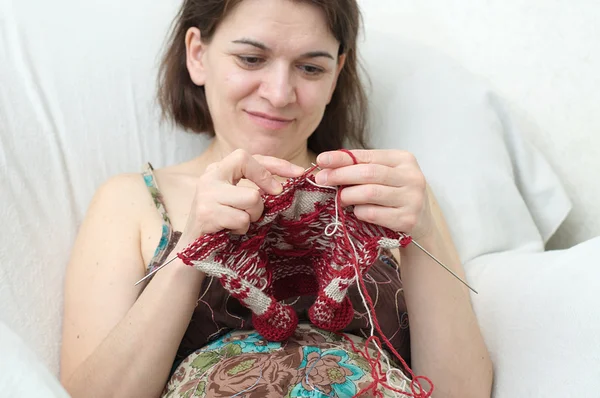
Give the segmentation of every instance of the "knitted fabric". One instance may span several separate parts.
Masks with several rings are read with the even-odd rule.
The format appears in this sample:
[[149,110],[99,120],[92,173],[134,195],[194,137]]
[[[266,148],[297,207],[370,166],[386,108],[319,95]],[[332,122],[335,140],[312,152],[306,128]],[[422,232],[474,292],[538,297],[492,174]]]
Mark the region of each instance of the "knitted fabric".
[[[377,257],[380,248],[396,248],[410,243],[410,237],[383,227],[358,220],[350,207],[343,209],[337,205],[340,190],[335,187],[317,186],[311,169],[301,177],[290,179],[283,184],[283,192],[277,195],[263,195],[264,209],[261,219],[251,224],[246,235],[235,235],[225,230],[211,234],[203,235],[178,255],[185,263],[219,279],[225,289],[253,312],[253,326],[265,339],[273,341],[284,341],[293,334],[298,322],[298,317],[292,307],[281,302],[287,298],[308,295],[317,297],[308,312],[310,321],[316,326],[324,330],[337,331],[344,329],[353,318],[354,311],[346,291],[356,280],[356,266],[361,274],[366,273]],[[341,218],[345,222],[342,229]]]

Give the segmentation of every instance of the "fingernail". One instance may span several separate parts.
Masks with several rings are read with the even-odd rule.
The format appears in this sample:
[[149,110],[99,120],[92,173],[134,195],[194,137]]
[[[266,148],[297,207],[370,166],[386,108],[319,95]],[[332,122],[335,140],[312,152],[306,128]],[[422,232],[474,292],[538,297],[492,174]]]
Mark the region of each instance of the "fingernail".
[[330,164],[331,162],[331,155],[326,153],[327,154],[322,154],[318,156],[317,161],[320,164],[325,166]]
[[271,183],[271,187],[274,193],[274,194],[278,194],[282,192],[282,185],[277,181],[273,179]]
[[293,172],[297,174],[302,173],[303,173],[305,169],[303,167],[293,164],[291,165],[292,171]]
[[322,170],[317,173],[315,177],[315,182],[316,180],[317,184],[325,185],[327,182],[327,172],[324,170]]

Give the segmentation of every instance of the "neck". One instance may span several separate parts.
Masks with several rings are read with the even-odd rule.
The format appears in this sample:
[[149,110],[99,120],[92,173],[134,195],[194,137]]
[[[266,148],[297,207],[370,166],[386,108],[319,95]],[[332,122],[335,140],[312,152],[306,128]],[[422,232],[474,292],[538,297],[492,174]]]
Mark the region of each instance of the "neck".
[[[316,163],[316,154],[309,150],[306,145],[302,145],[290,151],[274,152],[264,152],[249,150],[247,151],[253,155],[262,155],[275,157],[286,160],[294,164],[302,167],[306,169],[311,167],[312,163]],[[205,152],[205,156],[209,163],[218,162],[235,150],[240,148],[216,137],[215,137]]]

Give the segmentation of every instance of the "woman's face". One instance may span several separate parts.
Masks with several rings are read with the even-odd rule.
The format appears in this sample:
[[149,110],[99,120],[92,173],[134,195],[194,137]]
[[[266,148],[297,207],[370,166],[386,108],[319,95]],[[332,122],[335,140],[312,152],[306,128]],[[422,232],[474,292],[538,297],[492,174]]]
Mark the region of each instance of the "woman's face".
[[191,28],[186,37],[188,71],[194,83],[205,87],[206,96],[214,124],[217,139],[229,149],[242,148],[252,152],[292,159],[306,151],[306,141],[321,121],[326,106],[330,101],[344,57],[338,57],[339,43],[331,33],[321,10],[308,2],[299,2],[288,0],[244,0],[230,12],[218,27],[209,43],[201,40],[199,29]]

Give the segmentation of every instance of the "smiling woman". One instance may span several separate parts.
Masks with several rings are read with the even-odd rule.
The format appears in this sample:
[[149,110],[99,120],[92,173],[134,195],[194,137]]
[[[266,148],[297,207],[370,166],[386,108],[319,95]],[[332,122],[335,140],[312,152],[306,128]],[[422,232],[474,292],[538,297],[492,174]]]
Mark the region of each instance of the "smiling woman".
[[[149,164],[143,174],[119,175],[106,182],[96,193],[75,242],[66,275],[61,380],[73,397],[106,396],[254,396],[258,397],[311,396],[347,397],[366,392],[371,396],[393,396],[389,384],[402,373],[390,371],[386,380],[379,377],[397,364],[373,359],[369,362],[356,353],[355,347],[365,345],[372,328],[359,291],[353,286],[347,293],[355,311],[344,338],[314,327],[307,314],[316,297],[304,296],[290,299],[301,323],[293,336],[284,342],[267,342],[253,330],[251,311],[232,298],[219,282],[181,261],[167,261],[204,235],[226,231],[228,237],[248,233],[250,225],[263,217],[266,197],[282,197],[282,180],[302,176],[312,163],[319,165],[313,184],[345,187],[335,196],[337,205],[354,212],[359,226],[369,223],[417,236],[419,243],[464,279],[464,273],[441,213],[414,156],[399,150],[367,150],[365,144],[366,100],[358,72],[356,45],[360,17],[356,0],[185,0],[175,22],[159,75],[159,98],[165,117],[188,130],[213,137],[208,148],[192,160],[155,171]],[[426,255],[409,245],[396,254],[384,249],[370,267],[365,277],[382,333],[390,340],[392,349],[412,364],[415,373],[427,375],[434,383],[438,397],[489,397],[492,377],[491,364],[471,305],[468,291],[443,270],[433,266]],[[425,392],[397,383],[393,384],[410,395],[424,397]],[[135,283],[160,268],[144,285]],[[370,345],[369,357],[379,358]],[[346,146],[359,149],[338,151]]]
[[[294,135],[297,140],[308,140],[308,148],[316,153],[338,149],[344,145],[366,147],[366,98],[358,73],[358,64],[355,45],[359,29],[359,13],[357,5],[350,1],[319,1],[287,3],[273,0],[251,1],[229,0],[215,3],[207,1],[185,2],[176,21],[160,73],[159,98],[166,116],[185,129],[198,133],[214,134],[222,112],[227,114],[228,125],[221,126],[232,134],[241,128],[244,133],[237,136],[258,138],[248,132],[247,119],[276,130],[287,127],[287,134],[279,135],[281,142],[288,135]],[[275,109],[284,107],[289,103],[294,103],[293,109],[280,110],[271,109],[249,97],[250,93],[264,95]],[[264,153],[265,147],[257,141],[257,153]],[[214,81],[222,82],[223,86],[215,86]],[[293,141],[285,145],[294,146]]]

